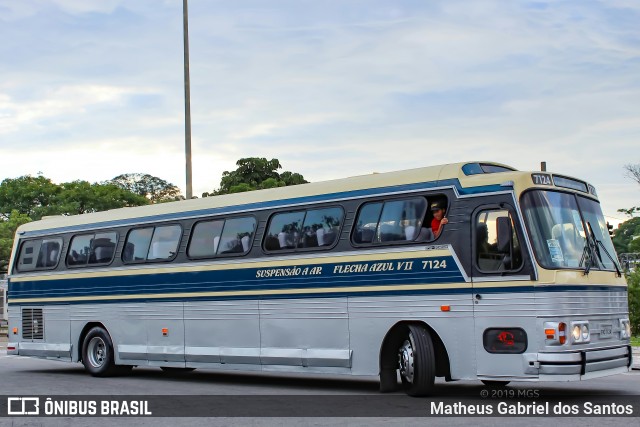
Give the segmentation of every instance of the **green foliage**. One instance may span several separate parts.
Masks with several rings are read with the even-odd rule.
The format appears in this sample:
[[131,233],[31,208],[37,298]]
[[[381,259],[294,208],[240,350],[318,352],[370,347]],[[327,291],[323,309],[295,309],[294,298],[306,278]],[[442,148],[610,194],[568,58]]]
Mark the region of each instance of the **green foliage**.
[[640,216],[629,220],[623,223],[616,229],[612,240],[617,253],[619,254],[633,252],[640,252],[640,238],[634,239],[634,236],[640,236]]
[[640,267],[637,267],[634,271],[627,273],[626,277],[628,285],[629,311],[632,331],[632,335],[639,336],[640,334]]
[[3,180],[0,184],[0,271],[6,271],[13,244],[14,235],[18,226],[32,220],[37,220],[47,215],[70,215],[94,212],[124,207],[144,205],[150,202],[147,198],[112,184],[91,183],[79,180],[58,185],[54,183],[48,178],[41,176],[34,177],[27,175],[17,178]]
[[633,217],[635,213],[640,213],[640,208],[638,207],[632,207],[628,209],[618,209],[617,212],[623,213],[628,216],[631,217]]
[[13,179],[7,178],[0,183],[0,214],[4,219],[8,218],[14,210],[21,214],[26,215],[33,219],[38,219],[43,216],[57,214],[57,209],[54,202],[61,189],[49,179],[40,175],[36,177],[27,175]]
[[302,184],[307,182],[301,174],[286,171],[281,174],[277,172],[282,167],[278,159],[271,159],[251,157],[253,158],[241,158],[236,163],[237,169],[233,171],[227,171],[223,172],[220,184],[220,188],[212,193],[204,193],[203,197],[214,195],[226,194],[271,188]]
[[144,205],[149,203],[148,199],[112,184],[104,184],[96,183],[92,184],[86,181],[77,180],[72,182],[60,184],[61,190],[56,198],[56,202],[59,213],[70,215],[95,212],[124,207],[137,206]]
[[153,203],[162,203],[184,199],[178,187],[160,178],[148,174],[134,173],[126,173],[118,176],[102,184],[111,184],[128,191],[148,199]]
[[32,220],[26,215],[21,213],[14,209],[8,216],[6,220],[0,220],[0,272],[6,272],[12,249],[15,232],[20,225],[30,222]]

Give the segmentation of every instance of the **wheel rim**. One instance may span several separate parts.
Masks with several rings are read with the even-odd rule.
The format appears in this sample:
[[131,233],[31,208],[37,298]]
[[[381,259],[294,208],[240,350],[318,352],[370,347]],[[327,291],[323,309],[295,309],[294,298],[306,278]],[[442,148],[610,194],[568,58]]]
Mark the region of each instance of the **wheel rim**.
[[98,368],[102,367],[105,363],[107,355],[106,352],[106,343],[102,338],[98,337],[93,337],[89,342],[87,348],[87,354],[89,362],[94,368]]
[[410,383],[414,382],[413,381],[414,375],[414,352],[413,347],[410,340],[408,338],[399,349],[399,363],[400,373],[403,378]]

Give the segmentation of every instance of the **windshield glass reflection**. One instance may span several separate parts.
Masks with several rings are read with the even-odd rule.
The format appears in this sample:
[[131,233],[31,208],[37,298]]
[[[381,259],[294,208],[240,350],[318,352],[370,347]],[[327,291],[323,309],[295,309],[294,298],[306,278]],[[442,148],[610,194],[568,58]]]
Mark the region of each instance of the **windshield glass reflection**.
[[[615,270],[615,264],[605,252],[615,258],[615,254],[599,204],[592,200],[582,197],[577,197],[573,194],[550,191],[531,191],[523,195],[522,200],[523,213],[532,241],[536,257],[540,265],[548,269],[567,268],[584,268],[599,269]],[[595,240],[587,234],[589,229],[586,224],[590,224],[592,229]],[[588,239],[591,240],[591,246],[588,245]],[[602,248],[602,255],[599,248]]]

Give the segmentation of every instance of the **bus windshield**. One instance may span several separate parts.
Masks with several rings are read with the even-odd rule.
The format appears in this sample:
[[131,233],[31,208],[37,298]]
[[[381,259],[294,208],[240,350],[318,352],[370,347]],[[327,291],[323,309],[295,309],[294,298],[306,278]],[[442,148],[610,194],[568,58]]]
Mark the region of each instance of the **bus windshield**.
[[617,269],[614,250],[600,206],[597,202],[581,196],[562,192],[535,190],[522,195],[522,204],[525,221],[531,237],[536,257],[542,267],[550,269],[566,268],[583,269],[587,272],[591,269],[613,270]]

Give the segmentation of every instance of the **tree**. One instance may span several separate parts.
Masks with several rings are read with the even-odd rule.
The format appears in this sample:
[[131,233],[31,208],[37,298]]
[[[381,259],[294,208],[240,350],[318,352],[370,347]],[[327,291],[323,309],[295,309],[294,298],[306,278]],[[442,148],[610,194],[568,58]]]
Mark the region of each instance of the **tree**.
[[630,247],[633,242],[639,241],[636,244],[640,243],[640,238],[634,239],[634,236],[640,236],[640,217],[636,217],[622,223],[616,230],[612,239],[615,249],[618,254],[634,252]]
[[639,184],[640,184],[640,164],[628,164],[623,167],[626,171],[625,175],[635,181]]
[[630,320],[633,336],[640,336],[640,267],[638,267],[633,271],[629,272],[626,277],[628,285],[629,309]]
[[145,205],[149,203],[148,199],[112,184],[89,183],[88,181],[77,180],[75,181],[61,184],[61,190],[54,200],[59,214],[71,215],[95,212],[125,207]]
[[122,174],[102,184],[112,184],[136,194],[145,197],[153,203],[160,203],[184,199],[178,187],[160,178],[147,174],[133,173]]
[[28,216],[14,209],[5,220],[0,220],[0,272],[6,273],[12,249],[15,232],[20,225],[30,222],[32,220]]
[[26,215],[33,219],[39,219],[45,215],[57,214],[54,201],[60,191],[60,187],[52,182],[49,178],[39,175],[35,177],[28,175],[15,178],[7,178],[0,183],[0,216],[7,219],[14,210],[21,214]]
[[79,180],[58,185],[54,183],[48,178],[41,176],[34,177],[27,175],[13,179],[4,179],[0,185],[0,271],[7,269],[15,232],[18,226],[29,221],[41,219],[44,215],[72,215],[99,211],[130,206],[148,205],[149,199],[111,184],[91,183]]
[[[625,175],[629,178],[640,184],[640,164],[628,164],[624,165]],[[629,216],[629,217],[633,217],[635,213],[640,213],[640,207],[635,206],[628,209],[618,209],[617,211]]]
[[204,193],[203,196],[226,194],[249,191],[260,189],[273,188],[285,186],[302,184],[307,182],[301,174],[286,171],[281,174],[277,172],[282,167],[278,159],[274,159],[268,160],[264,158],[250,157],[252,158],[241,158],[236,163],[237,169],[233,171],[224,171],[220,183],[220,188],[212,193]]

